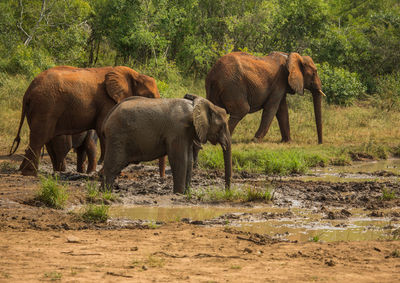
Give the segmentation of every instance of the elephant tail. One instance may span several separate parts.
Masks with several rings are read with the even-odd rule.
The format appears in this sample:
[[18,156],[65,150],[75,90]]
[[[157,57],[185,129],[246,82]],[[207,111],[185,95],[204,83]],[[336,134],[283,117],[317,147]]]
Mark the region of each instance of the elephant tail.
[[[22,111],[19,126],[16,138],[15,138],[11,147],[10,150],[9,156],[13,155],[15,153],[19,146],[21,138],[20,139],[20,134],[22,126],[23,125],[26,114],[26,109],[27,107],[25,99],[23,101],[22,107]],[[14,147],[15,144],[15,149]]]

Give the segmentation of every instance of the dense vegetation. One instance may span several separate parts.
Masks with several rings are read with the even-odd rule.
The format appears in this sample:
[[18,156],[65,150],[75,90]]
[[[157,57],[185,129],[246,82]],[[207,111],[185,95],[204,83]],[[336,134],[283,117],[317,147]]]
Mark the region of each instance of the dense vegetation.
[[400,53],[397,49],[400,41],[400,3],[395,0],[189,0],[3,0],[0,4],[0,71],[10,74],[24,74],[30,77],[53,65],[96,66],[122,64],[143,70],[159,79],[162,91],[168,89],[171,79],[176,80],[183,74],[202,79],[218,57],[235,50],[243,50],[257,54],[267,54],[274,50],[289,52],[296,51],[304,55],[311,55],[320,65],[320,71],[330,103],[346,105],[353,103],[357,98],[365,98],[365,94],[380,96],[397,106],[400,89],[398,79],[400,75]]
[[[303,171],[304,167],[320,164],[349,163],[349,153],[355,150],[370,151],[370,145],[377,146],[379,151],[400,153],[397,148],[400,131],[396,125],[400,119],[400,2],[395,0],[135,0],[1,0],[0,6],[0,142],[2,149],[8,148],[15,134],[15,129],[18,124],[22,97],[32,78],[44,69],[61,64],[83,67],[114,65],[125,65],[156,78],[162,97],[180,97],[187,91],[205,95],[204,79],[209,69],[219,57],[232,51],[242,50],[258,55],[266,55],[272,51],[297,52],[303,55],[310,55],[318,65],[318,71],[327,97],[323,112],[325,145],[316,149],[316,135],[311,103],[308,97],[290,96],[289,101],[293,143],[289,145],[277,145],[281,134],[274,123],[263,144],[255,146],[248,144],[258,127],[260,113],[249,115],[239,125],[233,137],[235,143],[233,149],[235,169],[251,169],[252,165],[270,172],[280,172],[283,165],[290,172]],[[213,160],[211,147],[206,147],[201,160],[205,167],[221,167],[219,159]],[[27,128],[25,123],[22,142],[27,142]]]

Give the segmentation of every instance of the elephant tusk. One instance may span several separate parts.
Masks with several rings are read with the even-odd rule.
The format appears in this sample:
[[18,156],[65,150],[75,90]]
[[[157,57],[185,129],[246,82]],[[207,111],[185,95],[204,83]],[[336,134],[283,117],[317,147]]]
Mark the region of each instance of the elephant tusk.
[[325,97],[327,96],[321,91],[323,90],[319,90],[320,94]]

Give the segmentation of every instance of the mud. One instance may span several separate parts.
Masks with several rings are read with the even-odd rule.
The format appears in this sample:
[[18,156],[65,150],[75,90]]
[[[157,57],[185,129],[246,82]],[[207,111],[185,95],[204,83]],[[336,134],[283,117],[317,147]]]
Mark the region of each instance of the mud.
[[[19,160],[10,160],[3,157],[0,161],[10,163],[0,169],[0,281],[17,282],[50,280],[81,281],[120,281],[133,280],[137,282],[159,281],[222,282],[243,282],[292,280],[305,282],[316,281],[392,282],[400,280],[400,229],[400,201],[398,197],[386,201],[382,196],[383,189],[400,196],[400,187],[395,170],[390,173],[358,172],[378,180],[335,182],[319,180],[288,179],[244,172],[233,176],[232,186],[237,189],[249,187],[272,190],[273,198],[271,202],[205,202],[200,198],[172,194],[172,176],[168,170],[166,179],[158,177],[157,167],[150,164],[130,166],[123,171],[114,190],[118,199],[110,201],[112,218],[104,223],[86,223],[74,212],[87,203],[86,185],[88,181],[98,182],[96,175],[77,174],[71,164],[66,173],[59,174],[59,179],[68,185],[69,198],[67,208],[63,210],[50,209],[34,199],[39,185],[38,178],[21,176],[15,169]],[[209,188],[224,190],[223,172],[215,170],[194,170],[191,190],[199,191]],[[51,173],[51,167],[46,156],[41,165],[41,174]],[[133,217],[126,210],[130,208],[134,208]]]

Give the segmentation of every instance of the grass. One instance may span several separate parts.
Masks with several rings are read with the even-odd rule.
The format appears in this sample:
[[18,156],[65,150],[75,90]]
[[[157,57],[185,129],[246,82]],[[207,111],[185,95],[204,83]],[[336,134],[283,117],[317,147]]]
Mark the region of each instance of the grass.
[[320,240],[320,236],[322,235],[313,235],[315,236],[311,237],[309,241],[312,242],[319,242]]
[[385,186],[382,190],[381,200],[387,201],[392,200],[397,198],[397,196],[395,192],[395,191],[387,189]]
[[86,191],[87,195],[86,197],[89,202],[96,203],[110,202],[117,200],[117,196],[112,192],[112,189],[107,189],[104,191],[100,191],[98,185],[98,183],[94,181],[87,181],[86,184]]
[[186,193],[186,198],[190,200],[191,199],[196,199],[205,202],[211,202],[215,203],[222,202],[246,202],[255,201],[268,202],[272,200],[273,196],[273,189],[268,186],[264,189],[256,187],[247,186],[245,187],[233,187],[229,190],[218,188],[214,188],[210,187],[194,191],[189,189]]
[[[323,133],[324,141],[323,145],[318,145],[311,95],[307,93],[303,96],[295,95],[288,95],[289,115],[292,143],[280,143],[281,137],[277,121],[274,119],[268,133],[260,144],[251,142],[260,123],[262,111],[246,115],[236,128],[232,136],[233,142],[232,150],[234,171],[240,171],[263,172],[269,174],[284,175],[308,172],[309,168],[317,166],[340,165],[348,165],[354,160],[369,158],[374,159],[383,159],[392,156],[400,156],[400,129],[397,125],[400,120],[400,112],[394,111],[386,112],[371,104],[363,103],[348,107],[340,107],[323,102]],[[20,117],[22,97],[31,80],[23,76],[10,76],[0,72],[0,151],[7,153],[15,136]],[[161,78],[157,81],[163,97],[182,97],[186,93],[194,93],[205,97],[204,80],[183,79],[176,74],[171,77]],[[224,169],[222,151],[219,146],[208,145],[200,152],[199,161],[200,168],[207,168]],[[21,135],[21,144],[17,153],[22,154],[27,145],[28,139],[28,127],[25,121]]]
[[103,204],[99,205],[91,204],[89,204],[84,207],[83,212],[81,215],[82,218],[85,222],[92,223],[106,222],[109,217],[109,206]]
[[143,267],[149,268],[147,267],[156,268],[160,268],[164,266],[165,264],[165,259],[153,255],[149,255],[147,259],[141,260],[135,260],[132,262],[132,266],[137,267],[141,267],[144,269]]
[[44,275],[44,279],[45,278],[51,281],[57,281],[62,279],[62,274],[58,272],[54,271],[54,272],[45,273]]
[[36,199],[40,201],[46,205],[50,207],[58,209],[62,209],[65,205],[68,198],[68,195],[66,191],[66,185],[59,182],[57,176],[54,177],[50,175],[46,177],[42,176],[40,178],[40,187],[36,195]]
[[14,173],[16,172],[18,167],[17,166],[16,164],[7,161],[3,161],[5,162],[0,163],[0,173]]
[[400,251],[397,249],[395,249],[395,250],[391,252],[390,256],[394,258],[400,258]]

